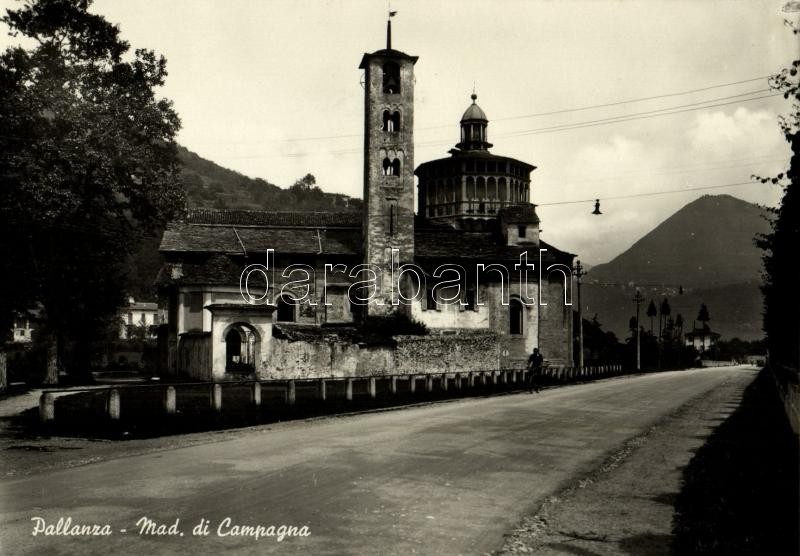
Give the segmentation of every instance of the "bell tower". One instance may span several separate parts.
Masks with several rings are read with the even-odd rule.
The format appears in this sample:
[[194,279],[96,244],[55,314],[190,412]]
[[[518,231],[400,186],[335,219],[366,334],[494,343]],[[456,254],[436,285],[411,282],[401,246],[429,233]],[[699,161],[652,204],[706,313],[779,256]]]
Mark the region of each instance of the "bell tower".
[[363,243],[364,263],[372,265],[377,274],[377,294],[366,308],[367,315],[385,315],[395,310],[409,310],[405,305],[392,306],[393,286],[392,249],[399,249],[399,258],[394,261],[395,266],[413,262],[414,252],[414,205],[413,120],[414,66],[418,58],[393,49],[391,45],[391,21],[387,21],[387,48],[363,56],[359,67],[364,71],[365,108],[364,159],[364,204]]

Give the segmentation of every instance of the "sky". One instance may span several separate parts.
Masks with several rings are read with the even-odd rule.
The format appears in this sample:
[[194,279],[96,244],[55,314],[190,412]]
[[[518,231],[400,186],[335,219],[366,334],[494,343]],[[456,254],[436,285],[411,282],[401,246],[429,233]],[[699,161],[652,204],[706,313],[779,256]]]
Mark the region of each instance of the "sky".
[[[704,194],[727,194],[772,207],[780,200],[778,188],[752,183],[751,174],[772,175],[785,169],[790,152],[778,126],[777,115],[788,112],[788,102],[770,92],[765,78],[799,57],[800,44],[784,24],[784,1],[648,1],[393,0],[393,47],[420,58],[415,67],[415,165],[445,156],[459,138],[458,122],[474,89],[488,118],[492,152],[535,164],[530,194],[542,221],[542,238],[592,264],[609,261],[682,206]],[[167,57],[169,77],[160,94],[173,101],[183,123],[178,142],[196,153],[223,166],[285,187],[310,172],[324,190],[362,197],[363,133],[363,94],[359,64],[362,54],[384,48],[388,3],[381,0],[96,0],[91,9],[119,26],[133,48],[149,48]],[[619,199],[613,197],[741,183],[746,185]],[[591,216],[595,198],[601,198],[602,216]],[[3,35],[0,48],[17,41]],[[0,6],[13,7],[14,0],[0,0]]]

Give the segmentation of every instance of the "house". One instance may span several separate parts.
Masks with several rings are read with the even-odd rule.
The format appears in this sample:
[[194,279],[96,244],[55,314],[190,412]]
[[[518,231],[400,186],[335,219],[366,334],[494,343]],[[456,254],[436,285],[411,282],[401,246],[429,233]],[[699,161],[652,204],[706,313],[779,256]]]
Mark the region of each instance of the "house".
[[[363,213],[192,210],[167,226],[159,249],[166,260],[158,279],[163,306],[167,307],[167,328],[161,338],[167,371],[216,381],[243,374],[278,378],[480,370],[523,366],[533,347],[539,347],[551,365],[572,365],[572,255],[541,240],[535,205],[531,203],[533,165],[489,152],[488,121],[474,94],[460,122],[460,140],[445,158],[414,166],[414,66],[418,58],[391,48],[390,26],[386,49],[364,54],[359,67],[364,71],[365,119]],[[398,335],[389,346],[372,346],[359,339],[359,325],[399,313],[426,325],[431,334],[419,337]],[[418,201],[415,212],[415,175]]]
[[695,326],[693,330],[685,334],[685,345],[693,347],[699,352],[702,353],[708,350],[715,345],[719,338],[720,334],[713,332],[705,322],[701,327]]
[[119,339],[130,339],[134,334],[134,330],[138,327],[142,329],[143,333],[143,337],[154,337],[152,329],[160,323],[158,311],[158,304],[155,302],[138,302],[132,297],[128,297],[128,305],[118,308],[118,316],[120,324],[119,331]]

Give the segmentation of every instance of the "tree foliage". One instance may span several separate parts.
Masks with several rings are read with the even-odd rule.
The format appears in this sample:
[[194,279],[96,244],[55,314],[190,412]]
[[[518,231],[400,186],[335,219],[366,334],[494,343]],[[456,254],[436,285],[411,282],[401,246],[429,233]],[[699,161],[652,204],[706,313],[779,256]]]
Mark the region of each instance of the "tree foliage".
[[[764,317],[763,324],[767,339],[770,361],[795,369],[795,376],[800,368],[800,295],[798,287],[800,283],[800,267],[797,263],[797,255],[800,242],[800,159],[800,59],[794,61],[770,79],[770,87],[783,93],[784,98],[792,101],[789,113],[779,118],[779,124],[786,140],[791,146],[792,154],[787,171],[770,178],[757,178],[763,183],[769,183],[783,189],[783,194],[779,207],[773,210],[774,216],[771,233],[757,239],[757,245],[764,250],[764,284],[762,288],[764,299]],[[792,33],[800,36],[800,29],[792,25]]]
[[144,48],[130,52],[130,45],[120,37],[120,29],[89,10],[90,0],[29,0],[6,12],[2,19],[13,35],[29,39],[33,48],[11,47],[0,55],[0,201],[0,249],[9,269],[4,275],[1,313],[6,319],[11,309],[42,305],[48,332],[55,338],[77,343],[75,366],[85,366],[92,332],[112,321],[114,310],[121,300],[124,281],[122,269],[127,256],[137,248],[141,236],[173,215],[184,203],[175,138],[181,123],[170,102],[155,95],[167,76],[165,59]]

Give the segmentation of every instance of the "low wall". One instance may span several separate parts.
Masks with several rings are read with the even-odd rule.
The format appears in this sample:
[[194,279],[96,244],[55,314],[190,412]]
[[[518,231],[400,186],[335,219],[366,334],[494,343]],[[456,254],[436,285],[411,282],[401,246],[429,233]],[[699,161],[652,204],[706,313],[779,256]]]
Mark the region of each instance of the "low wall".
[[365,346],[331,338],[315,340],[292,340],[273,338],[269,363],[258,372],[260,379],[346,377],[355,377],[377,375],[483,371],[500,368],[500,352],[497,335],[483,332],[454,335],[402,336],[394,337],[395,346]]

